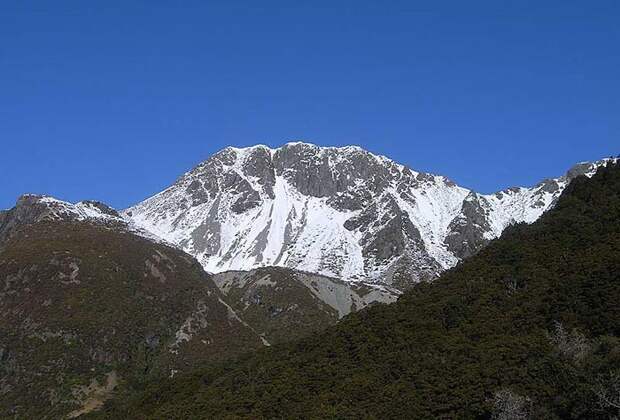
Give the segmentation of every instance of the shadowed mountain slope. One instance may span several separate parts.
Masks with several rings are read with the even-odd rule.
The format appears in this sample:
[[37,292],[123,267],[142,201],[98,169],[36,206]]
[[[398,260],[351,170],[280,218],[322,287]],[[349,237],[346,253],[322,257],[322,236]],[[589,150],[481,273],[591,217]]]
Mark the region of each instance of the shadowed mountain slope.
[[130,388],[143,381],[169,377],[192,367],[264,346],[259,337],[223,302],[223,296],[210,277],[192,257],[176,249],[150,241],[121,229],[106,227],[87,222],[45,219],[33,224],[13,225],[10,238],[0,250],[0,418],[60,418],[68,414],[76,415],[98,407],[118,384]]

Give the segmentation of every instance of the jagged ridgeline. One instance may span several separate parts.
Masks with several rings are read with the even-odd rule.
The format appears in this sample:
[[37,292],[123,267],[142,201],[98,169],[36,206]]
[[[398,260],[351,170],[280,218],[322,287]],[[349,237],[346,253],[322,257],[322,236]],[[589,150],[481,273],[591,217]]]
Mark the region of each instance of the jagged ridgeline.
[[271,347],[232,363],[210,366],[165,382],[151,384],[140,395],[119,396],[99,416],[111,418],[490,418],[607,418],[616,415],[620,382],[620,168],[616,165],[601,169],[592,179],[577,177],[567,188],[553,209],[532,225],[517,225],[507,229],[500,239],[433,282],[416,285],[393,305],[378,305],[353,314],[322,333],[288,344]]
[[563,176],[544,180],[532,187],[514,187],[492,194],[481,194],[458,185],[443,176],[416,171],[383,156],[376,155],[356,146],[323,147],[295,141],[274,149],[261,145],[245,148],[229,147],[220,151],[185,174],[167,189],[123,212],[124,217],[142,229],[163,238],[197,258],[207,272],[254,269],[263,266],[280,266],[350,281],[361,281],[385,284],[404,290],[417,282],[435,279],[439,273],[477,252],[512,223],[532,222],[553,205],[562,191],[575,176],[592,173],[610,159],[576,165]]

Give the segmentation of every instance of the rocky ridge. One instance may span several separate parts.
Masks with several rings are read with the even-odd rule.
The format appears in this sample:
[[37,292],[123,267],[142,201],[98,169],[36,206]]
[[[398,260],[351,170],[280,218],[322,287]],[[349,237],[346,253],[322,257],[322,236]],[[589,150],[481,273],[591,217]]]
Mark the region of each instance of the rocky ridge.
[[511,188],[492,194],[482,194],[459,186],[445,177],[416,171],[356,146],[340,147],[323,147],[297,142],[273,149],[261,145],[247,148],[226,148],[185,174],[169,188],[123,212],[125,217],[141,228],[174,244],[197,258],[207,271],[215,273],[234,270],[249,270],[264,266],[281,266],[351,281],[367,281],[389,284],[404,290],[416,282],[435,278],[439,273],[478,251],[510,225],[522,222],[531,223],[552,206],[568,183],[579,174],[590,176],[610,159],[576,165],[561,177],[545,180],[530,188]]

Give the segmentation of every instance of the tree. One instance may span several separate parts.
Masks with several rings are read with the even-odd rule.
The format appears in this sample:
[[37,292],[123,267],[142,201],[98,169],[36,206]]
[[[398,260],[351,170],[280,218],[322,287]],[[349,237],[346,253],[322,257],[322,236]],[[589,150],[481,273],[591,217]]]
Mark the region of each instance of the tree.
[[599,403],[604,409],[610,409],[620,410],[620,372],[610,373],[609,377],[599,376],[594,387],[594,391],[598,397]]
[[548,337],[550,341],[561,355],[566,358],[578,362],[582,360],[590,351],[591,345],[588,339],[581,333],[574,328],[570,333],[566,331],[562,323],[556,321],[554,324],[554,331],[548,334]]
[[526,396],[521,396],[508,389],[503,389],[495,392],[493,400],[493,409],[492,418],[495,420],[525,420],[531,418],[532,406],[533,404],[531,399]]

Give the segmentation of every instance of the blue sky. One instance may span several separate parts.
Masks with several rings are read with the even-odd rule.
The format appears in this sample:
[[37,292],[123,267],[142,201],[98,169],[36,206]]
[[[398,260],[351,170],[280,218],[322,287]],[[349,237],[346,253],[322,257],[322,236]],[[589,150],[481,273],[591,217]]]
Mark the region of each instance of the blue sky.
[[614,0],[580,1],[311,1],[61,1],[4,0],[0,4],[0,208],[10,207],[22,192],[47,193],[66,200],[99,199],[121,209],[163,189],[185,171],[227,145],[277,144],[300,139],[322,145],[357,144],[420,170],[442,174],[467,187],[489,192],[515,185],[530,185],[545,177],[562,174],[572,163],[620,154],[620,2]]

